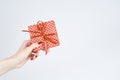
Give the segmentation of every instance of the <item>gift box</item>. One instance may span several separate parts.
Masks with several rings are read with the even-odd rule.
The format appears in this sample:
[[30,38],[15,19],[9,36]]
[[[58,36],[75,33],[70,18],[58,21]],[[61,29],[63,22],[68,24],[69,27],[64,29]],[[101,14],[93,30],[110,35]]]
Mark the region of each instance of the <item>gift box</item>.
[[42,45],[40,46],[39,47],[34,49],[34,51],[44,50],[46,53],[47,54],[48,53],[48,49],[54,47],[59,46],[60,42],[59,44],[58,34],[57,34],[55,22],[52,20],[46,22],[40,21],[39,20],[36,24],[28,26],[28,30],[23,30],[23,32],[29,32],[30,36],[30,39],[31,43],[37,43]]

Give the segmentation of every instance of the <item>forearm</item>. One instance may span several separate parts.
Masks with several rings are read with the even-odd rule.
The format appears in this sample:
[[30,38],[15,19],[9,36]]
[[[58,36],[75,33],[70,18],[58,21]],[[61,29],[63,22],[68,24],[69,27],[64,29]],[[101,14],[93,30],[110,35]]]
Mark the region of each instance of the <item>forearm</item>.
[[8,58],[7,58],[3,60],[0,60],[0,75],[1,75],[15,68],[17,63],[13,56]]

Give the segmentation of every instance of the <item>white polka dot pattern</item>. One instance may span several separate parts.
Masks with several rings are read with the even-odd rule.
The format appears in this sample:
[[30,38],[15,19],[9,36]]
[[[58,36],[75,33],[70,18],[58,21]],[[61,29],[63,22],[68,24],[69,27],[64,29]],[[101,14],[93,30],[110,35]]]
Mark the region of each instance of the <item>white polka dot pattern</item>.
[[[38,33],[30,32],[28,33],[30,33],[31,41],[32,43],[36,43],[37,41],[37,43],[42,42],[46,42],[47,44],[47,48],[51,48],[59,45],[60,43],[59,42],[58,35],[56,29],[55,23],[52,19],[51,21],[43,22],[41,22],[45,25],[43,26],[44,28],[44,34],[47,34],[45,35],[54,33],[54,35],[50,35],[48,36],[50,39],[57,40],[57,43],[53,43],[48,40],[46,40],[42,37],[44,36],[41,36],[41,32],[42,31],[38,30],[37,26],[38,24],[28,26],[28,30],[30,31],[34,31]],[[39,48],[36,48],[37,51],[41,50],[45,50],[45,46],[43,43],[42,46],[37,47]],[[39,21],[39,27],[42,27],[41,23]],[[31,37],[35,36],[34,37],[34,38]],[[38,37],[35,37],[36,36]]]

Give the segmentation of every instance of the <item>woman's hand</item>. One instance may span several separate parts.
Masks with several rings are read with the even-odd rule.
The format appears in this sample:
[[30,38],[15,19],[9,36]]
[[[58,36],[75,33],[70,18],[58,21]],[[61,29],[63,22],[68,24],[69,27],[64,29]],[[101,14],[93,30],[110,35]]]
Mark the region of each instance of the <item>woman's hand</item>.
[[17,63],[16,67],[20,67],[24,65],[29,59],[32,60],[36,59],[39,53],[36,51],[37,52],[33,52],[33,48],[34,50],[35,48],[41,46],[39,44],[35,43],[31,44],[29,40],[25,41],[24,41],[22,45],[17,52],[13,57],[17,62],[18,64]]
[[24,41],[22,45],[19,49],[16,54],[12,56],[2,60],[0,60],[0,75],[1,75],[13,69],[21,67],[30,59],[32,60],[36,59],[37,55],[38,57],[38,52],[33,52],[33,48],[34,50],[35,48],[41,46],[36,43],[31,44],[29,40],[26,41]]

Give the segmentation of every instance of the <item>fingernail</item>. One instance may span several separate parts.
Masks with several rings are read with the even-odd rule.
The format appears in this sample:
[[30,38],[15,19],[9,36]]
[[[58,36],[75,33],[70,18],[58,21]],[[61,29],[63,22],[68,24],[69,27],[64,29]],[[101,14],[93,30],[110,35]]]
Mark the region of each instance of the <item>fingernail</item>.
[[33,58],[30,59],[33,60]]
[[34,57],[34,54],[31,54],[30,57]]
[[38,42],[38,44],[41,44],[43,42]]
[[39,57],[37,55],[34,57]]

